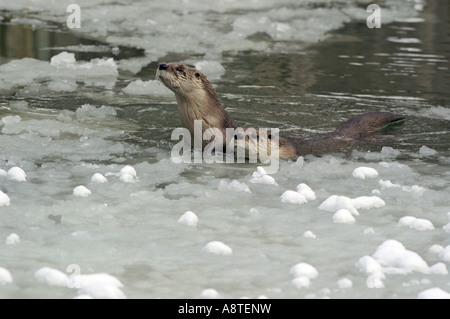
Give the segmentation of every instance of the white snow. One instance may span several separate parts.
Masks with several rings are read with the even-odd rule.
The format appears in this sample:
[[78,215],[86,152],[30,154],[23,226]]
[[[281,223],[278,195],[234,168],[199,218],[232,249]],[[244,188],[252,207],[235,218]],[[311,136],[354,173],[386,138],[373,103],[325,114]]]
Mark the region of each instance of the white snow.
[[221,191],[229,191],[240,192],[251,193],[251,191],[248,185],[244,183],[242,183],[237,180],[233,180],[230,182],[225,181],[227,180],[221,180],[219,184],[218,189]]
[[447,292],[439,288],[435,287],[436,288],[431,288],[423,291],[418,294],[417,299],[450,299],[450,293]]
[[398,223],[399,226],[405,226],[410,228],[413,229],[421,231],[428,230],[433,230],[434,228],[433,224],[428,220],[424,219],[417,218],[410,216],[405,216],[400,219]]
[[84,186],[80,185],[82,186],[79,186],[75,187],[73,191],[73,195],[77,197],[87,197],[91,195],[92,193],[89,189]]
[[301,205],[306,203],[307,201],[306,197],[299,193],[295,191],[290,190],[286,190],[281,196],[281,202],[284,203],[296,204]]
[[437,151],[433,149],[426,146],[422,146],[419,150],[419,154],[423,156],[433,156],[437,154]]
[[127,165],[120,170],[120,180],[125,183],[135,183],[137,180],[137,173],[135,169],[131,166]]
[[0,207],[5,206],[9,206],[10,204],[10,199],[8,195],[4,193],[0,189]]
[[447,224],[443,226],[444,231],[448,232],[449,234],[450,232],[450,223]]
[[7,269],[0,267],[0,285],[2,285],[9,284],[13,282],[13,277],[12,277],[10,272]]
[[69,279],[67,275],[59,270],[47,267],[42,267],[44,268],[41,268],[35,272],[34,277],[38,282],[44,283],[50,286],[67,287],[67,284]]
[[312,201],[316,199],[316,195],[314,191],[307,185],[303,183],[302,183],[297,186],[297,192],[305,197],[308,201]]
[[359,167],[355,169],[354,168],[353,174],[352,172],[353,177],[358,179],[365,180],[366,178],[370,178],[369,179],[378,177],[378,172],[374,169],[370,167]]
[[230,255],[232,254],[232,250],[230,247],[219,241],[211,241],[213,242],[209,242],[202,250],[203,252],[212,254],[217,255]]
[[18,182],[25,182],[26,180],[26,174],[24,170],[18,167],[14,167],[10,169],[9,168],[7,178],[10,180]]
[[126,299],[125,295],[116,285],[108,284],[93,284],[81,288],[78,292],[80,296],[89,296],[94,299]]
[[439,258],[443,261],[449,263],[450,263],[450,245],[447,245],[439,254]]
[[352,200],[348,197],[344,196],[333,195],[320,204],[319,209],[332,212],[335,212],[341,209],[345,209],[349,211],[352,215],[358,216],[359,214],[358,210],[354,207]]
[[196,214],[191,211],[187,211],[178,219],[178,223],[183,224],[189,226],[196,226],[198,222],[198,218]]
[[5,244],[8,245],[16,245],[20,243],[20,238],[17,234],[13,233],[6,238]]
[[429,249],[429,252],[432,253],[437,254],[441,253],[444,249],[444,247],[440,245],[436,244],[432,245]]
[[131,95],[141,95],[162,96],[173,96],[173,93],[163,85],[160,81],[154,80],[145,81],[139,80],[135,80],[137,81],[130,82],[123,90],[126,94]]
[[108,180],[107,179],[105,176],[99,173],[95,173],[91,178],[91,181],[94,183],[100,184],[107,183]]
[[332,218],[334,223],[349,224],[354,224],[356,221],[352,214],[346,209],[340,209],[334,214]]
[[305,276],[301,276],[294,278],[291,283],[293,284],[292,285],[298,289],[304,288],[308,288],[310,286],[311,282],[310,278]]
[[248,181],[251,183],[257,184],[278,185],[275,180],[272,176],[268,175],[263,167],[257,167],[257,171],[252,174],[252,178]]
[[98,286],[102,285],[109,286],[114,286],[118,288],[122,288],[123,284],[115,277],[105,273],[100,273],[96,274],[85,274],[70,276],[69,280],[74,288],[85,288],[91,286]]
[[350,279],[346,278],[343,278],[338,280],[337,284],[340,289],[348,289],[353,287],[353,283]]
[[207,288],[209,289],[205,289],[200,293],[200,297],[206,299],[216,299],[220,297],[218,291],[212,288]]
[[316,236],[312,231],[306,231],[303,235],[304,238],[316,239],[317,238],[317,234]]
[[299,263],[295,265],[290,269],[289,274],[294,277],[306,277],[312,279],[318,277],[319,273],[316,269],[316,268],[311,265],[307,263]]

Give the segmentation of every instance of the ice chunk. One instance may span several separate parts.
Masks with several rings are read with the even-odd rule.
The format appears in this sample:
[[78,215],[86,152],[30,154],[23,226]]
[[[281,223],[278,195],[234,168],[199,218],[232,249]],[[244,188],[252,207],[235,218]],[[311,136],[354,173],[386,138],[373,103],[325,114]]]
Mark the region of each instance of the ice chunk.
[[444,249],[444,247],[440,245],[435,244],[433,245],[429,248],[429,252],[432,253],[437,254],[441,253]]
[[50,286],[67,287],[68,280],[68,276],[64,273],[58,270],[51,268],[45,267],[36,271],[34,276],[37,281],[44,283]]
[[202,250],[203,252],[218,255],[230,255],[232,254],[232,250],[230,247],[219,241],[211,241],[213,242],[209,242]]
[[428,220],[416,218],[411,216],[405,216],[400,219],[398,223],[399,226],[405,226],[414,229],[422,231],[425,230],[433,230],[434,228],[433,224]]
[[75,114],[78,119],[85,119],[90,118],[101,119],[112,116],[116,116],[118,114],[117,113],[113,107],[108,106],[104,106],[98,107],[88,104],[84,104],[76,110]]
[[191,211],[187,211],[178,219],[178,223],[183,224],[189,226],[196,226],[198,222],[198,218],[196,214]]
[[443,263],[436,263],[436,264],[430,267],[430,272],[431,274],[442,275],[448,275],[448,272],[445,264]]
[[304,196],[308,201],[311,201],[316,199],[316,196],[314,191],[307,185],[303,183],[302,183],[297,186],[297,192]]
[[298,289],[304,288],[308,288],[310,286],[311,282],[310,278],[306,276],[298,276],[292,280],[292,285]]
[[10,204],[10,199],[8,195],[4,193],[0,189],[0,207],[5,206],[9,206]]
[[66,52],[62,52],[57,55],[53,56],[50,61],[50,64],[55,67],[60,68],[67,67],[68,65],[72,66],[76,63],[75,54]]
[[353,284],[351,280],[347,278],[343,278],[338,280],[337,284],[340,289],[348,289],[353,287]]
[[449,263],[450,263],[450,245],[447,245],[439,254],[439,258],[443,261]]
[[91,180],[93,183],[102,184],[107,182],[108,181],[106,177],[103,175],[99,173],[95,173],[91,178]]
[[431,288],[423,291],[418,294],[417,299],[450,299],[450,293],[447,292],[439,288],[435,287],[436,288]]
[[322,203],[319,207],[319,209],[332,212],[335,212],[341,209],[346,209],[353,215],[359,216],[359,213],[353,204],[352,200],[349,198],[345,196],[332,195]]
[[101,285],[114,286],[119,288],[123,288],[123,284],[115,277],[105,273],[101,273],[97,274],[86,274],[70,276],[69,280],[71,284],[71,287],[78,288],[82,288],[94,285]]
[[202,298],[209,299],[216,299],[220,297],[220,296],[217,290],[210,288],[204,290],[200,293],[200,297]]
[[366,196],[362,196],[351,200],[351,202],[356,209],[368,209],[384,207],[385,206],[385,202],[380,198],[376,196],[369,196],[371,197]]
[[249,182],[251,183],[260,184],[274,185],[278,186],[274,178],[268,175],[267,174],[263,167],[257,167],[257,171],[252,174],[252,177]]
[[82,186],[79,186],[75,187],[73,191],[73,195],[79,197],[87,197],[91,195],[92,193],[91,191],[84,186],[80,185]]
[[16,124],[20,122],[21,121],[21,117],[17,115],[13,116],[7,116],[2,118],[2,122],[6,124],[6,125],[11,124]]
[[339,209],[333,216],[333,222],[335,223],[350,224],[354,224],[356,221],[352,214],[346,209]]
[[238,180],[234,180],[230,182],[224,181],[226,180],[221,180],[219,184],[218,189],[221,191],[225,191],[229,190],[237,192],[242,192],[251,193],[251,191],[248,185],[244,183],[239,182]]
[[79,295],[86,295],[91,297],[95,299],[126,299],[125,295],[116,285],[108,284],[95,284],[82,287],[79,291]]
[[419,150],[419,154],[423,156],[433,156],[437,154],[437,151],[433,149],[426,146],[422,146]]
[[9,284],[13,282],[13,279],[10,272],[7,269],[0,267],[0,285],[2,285]]
[[126,94],[131,95],[141,95],[164,96],[173,96],[173,93],[161,83],[159,81],[155,80],[144,81],[140,80],[136,80],[128,84],[123,90]]
[[318,277],[319,273],[312,265],[305,263],[299,263],[295,265],[290,269],[289,274],[294,277],[306,277],[312,279]]
[[19,182],[23,182],[26,181],[26,174],[24,170],[18,167],[12,167],[8,172],[7,178],[10,180]]
[[352,177],[363,180],[367,178],[374,178],[378,177],[379,174],[378,173],[375,169],[368,167],[359,167],[355,169],[354,170],[352,174],[354,176]]
[[390,180],[381,180],[380,179],[379,184],[382,189],[397,188],[401,188],[401,185],[392,183]]
[[13,233],[6,238],[5,244],[8,245],[16,245],[20,243],[20,238],[17,234]]
[[207,76],[209,80],[216,80],[221,78],[225,73],[225,69],[219,62],[215,61],[201,61],[194,64],[195,68],[206,75]]
[[299,193],[291,190],[286,190],[281,196],[281,202],[285,203],[296,204],[301,205],[307,202],[307,201],[306,197]]
[[316,239],[317,237],[314,233],[310,231],[306,231],[303,235],[304,238]]

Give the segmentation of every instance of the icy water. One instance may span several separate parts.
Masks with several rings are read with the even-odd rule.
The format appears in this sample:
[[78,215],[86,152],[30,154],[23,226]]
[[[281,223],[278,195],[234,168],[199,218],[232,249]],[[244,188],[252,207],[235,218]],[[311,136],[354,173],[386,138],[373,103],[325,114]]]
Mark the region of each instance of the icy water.
[[[450,229],[450,75],[449,1],[386,1],[382,6],[382,28],[366,28],[367,1],[253,1],[249,4],[223,0],[212,10],[208,1],[121,2],[81,1],[82,28],[71,33],[65,25],[66,4],[20,0],[1,2],[0,21],[0,298],[259,298],[410,298],[449,297]],[[176,164],[171,161],[171,130],[180,126],[177,106],[172,93],[153,81],[159,62],[184,61],[201,69],[213,82],[230,115],[242,126],[278,128],[283,137],[303,136],[331,130],[353,115],[374,111],[386,111],[408,115],[407,121],[384,132],[396,138],[331,155],[281,161],[278,173],[265,178],[257,164]]]

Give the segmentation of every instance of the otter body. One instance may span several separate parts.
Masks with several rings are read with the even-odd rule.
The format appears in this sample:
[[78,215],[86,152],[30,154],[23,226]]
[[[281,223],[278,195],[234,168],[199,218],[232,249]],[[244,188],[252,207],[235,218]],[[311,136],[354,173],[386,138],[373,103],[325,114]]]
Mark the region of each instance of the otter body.
[[[193,68],[183,64],[175,63],[159,64],[156,75],[159,80],[175,94],[180,114],[181,123],[194,137],[194,121],[199,120],[202,124],[202,134],[209,128],[215,128],[220,129],[224,138],[223,145],[226,146],[225,133],[227,128],[237,129],[237,125],[231,118],[222,105],[213,87],[204,74]],[[271,139],[270,134],[266,136],[257,133],[260,144],[265,142],[269,146],[275,142],[278,149],[280,158],[294,158],[308,154],[317,155],[334,152],[362,143],[377,139],[374,132],[392,123],[404,120],[405,116],[382,112],[374,112],[356,116],[341,125],[332,132],[303,138],[291,139],[280,138],[275,140]],[[258,142],[253,147],[251,142],[246,141],[246,147],[249,152],[253,148],[258,148]],[[204,140],[203,148],[208,143]]]

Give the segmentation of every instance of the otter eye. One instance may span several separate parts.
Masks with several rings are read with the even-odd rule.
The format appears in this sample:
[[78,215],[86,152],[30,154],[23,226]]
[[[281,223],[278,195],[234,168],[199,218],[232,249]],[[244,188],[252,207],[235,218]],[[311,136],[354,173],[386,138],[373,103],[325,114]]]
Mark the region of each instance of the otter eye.
[[195,73],[196,78],[199,78],[200,77],[200,73],[196,72],[198,73]]
[[178,67],[175,69],[179,72],[183,72],[184,71],[183,67]]

